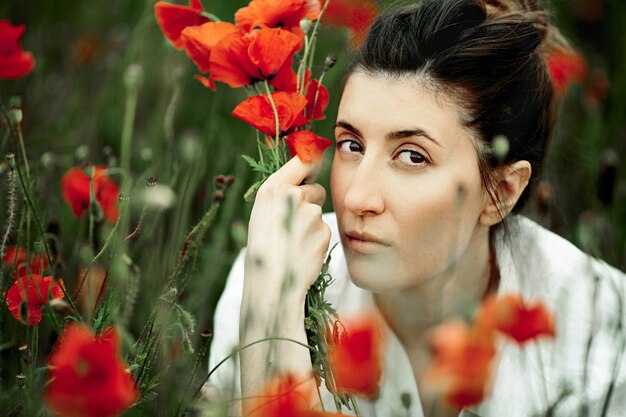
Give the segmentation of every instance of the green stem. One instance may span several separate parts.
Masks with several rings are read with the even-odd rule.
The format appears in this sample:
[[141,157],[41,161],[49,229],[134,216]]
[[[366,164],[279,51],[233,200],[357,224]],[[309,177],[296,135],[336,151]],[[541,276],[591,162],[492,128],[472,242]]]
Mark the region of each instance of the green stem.
[[124,180],[124,184],[123,189],[126,194],[130,188],[128,183],[130,179],[131,152],[134,121],[138,97],[139,88],[135,86],[130,87],[126,98],[126,102],[121,140],[121,155],[120,153],[121,168],[127,175]]
[[[311,36],[311,41],[309,41],[313,44],[314,43],[316,39],[319,26],[319,25],[326,10],[330,2],[330,0],[326,0],[318,18],[315,22]],[[309,60],[308,67],[311,68],[315,51],[313,47],[312,50]]]
[[[42,240],[48,261],[48,265],[52,265],[52,259],[49,248],[46,241],[45,233],[41,224],[41,222],[35,208],[29,193],[24,182],[21,172],[18,165],[16,165],[16,170],[18,173],[18,178],[23,191],[27,202],[34,216],[36,224],[42,237]],[[79,313],[75,305],[63,286],[60,287],[65,297],[77,318],[82,321],[82,318]]]
[[180,416],[183,409],[185,399],[189,390],[190,389],[199,368],[199,366],[206,352],[209,343],[209,338],[207,338],[201,350],[198,354],[192,370],[191,376],[187,385],[181,397],[181,401],[180,402],[177,410],[175,414],[176,417]]
[[215,15],[206,11],[204,11],[200,13],[200,16],[205,17],[209,19],[214,22],[221,22],[222,20]]
[[279,117],[277,109],[270,90],[268,81],[265,79],[264,84],[268,98],[274,114],[275,125],[275,129],[276,133],[274,145],[272,149],[273,149],[275,155],[276,171],[281,165],[282,167],[281,159],[279,155],[278,150],[280,134]]
[[282,337],[269,337],[254,341],[236,349],[224,358],[209,371],[207,375],[193,395],[192,398],[194,398],[200,393],[201,389],[215,371],[224,363],[243,350],[254,345],[264,342],[269,341],[288,341],[296,344],[306,348],[313,351],[313,348],[307,344],[306,344],[294,339]]

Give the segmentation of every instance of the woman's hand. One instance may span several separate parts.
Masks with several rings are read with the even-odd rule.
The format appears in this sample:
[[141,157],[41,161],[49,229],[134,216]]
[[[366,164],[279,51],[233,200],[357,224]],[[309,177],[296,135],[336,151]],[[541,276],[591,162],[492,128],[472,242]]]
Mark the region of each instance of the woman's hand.
[[242,401],[244,416],[249,411],[247,398],[257,396],[273,374],[286,372],[303,377],[303,382],[312,390],[316,390],[316,383],[312,375],[312,368],[304,325],[304,303],[307,290],[315,281],[320,271],[330,240],[330,229],[322,220],[321,206],[326,196],[325,190],[318,184],[305,182],[315,175],[318,168],[315,164],[304,163],[296,156],[265,181],[257,193],[249,225],[248,245],[246,255],[240,325],[240,344],[245,345],[264,340],[240,351]]
[[308,289],[316,280],[328,249],[330,238],[330,229],[322,220],[322,205],[326,197],[325,189],[319,184],[305,182],[316,174],[320,166],[310,163],[303,163],[297,155],[266,180],[257,193],[250,219],[246,263],[245,292],[251,291],[260,295],[267,301],[267,297],[302,303]]

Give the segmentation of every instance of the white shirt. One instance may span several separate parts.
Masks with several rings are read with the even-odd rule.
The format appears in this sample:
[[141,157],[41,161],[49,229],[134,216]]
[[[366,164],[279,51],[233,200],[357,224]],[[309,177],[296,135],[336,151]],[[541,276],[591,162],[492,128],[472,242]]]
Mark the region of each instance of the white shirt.
[[[490,395],[478,406],[460,413],[461,417],[477,415],[484,417],[520,417],[543,416],[559,397],[564,396],[555,409],[555,416],[577,416],[582,403],[589,404],[589,417],[600,416],[611,381],[616,379],[606,416],[626,416],[626,366],[625,362],[626,324],[626,275],[603,262],[589,257],[569,242],[522,216],[510,216],[508,231],[497,233],[495,246],[500,274],[499,293],[518,292],[526,301],[542,300],[555,316],[557,338],[533,341],[521,347],[503,338],[499,340],[498,356],[495,361],[493,383]],[[393,332],[387,327],[385,362],[379,397],[374,401],[357,399],[362,417],[423,416],[416,383],[407,353]],[[239,319],[244,273],[244,256],[243,250],[235,262],[228,277],[224,291],[216,309],[209,370],[231,353],[239,342]],[[333,252],[329,272],[335,281],[326,291],[327,300],[335,307],[340,316],[374,308],[372,293],[355,286],[350,280],[342,247],[340,243]],[[208,384],[233,393],[239,393],[239,369],[237,360],[229,359],[209,379]],[[324,220],[332,230],[331,248],[339,239],[335,214],[324,214]],[[585,383],[585,360],[590,332],[593,333]],[[408,393],[412,400],[408,412],[401,403],[402,393]],[[331,401],[325,401],[327,411],[335,411]]]

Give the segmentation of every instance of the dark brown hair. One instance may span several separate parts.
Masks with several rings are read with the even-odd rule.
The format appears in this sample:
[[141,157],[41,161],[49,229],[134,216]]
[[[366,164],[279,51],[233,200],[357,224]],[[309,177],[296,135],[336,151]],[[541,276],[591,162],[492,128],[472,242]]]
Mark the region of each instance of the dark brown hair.
[[[527,199],[530,190],[540,175],[547,143],[553,128],[555,116],[554,95],[543,52],[549,42],[566,46],[565,42],[550,25],[545,12],[536,0],[501,1],[497,0],[424,0],[419,4],[382,16],[375,21],[363,45],[356,52],[347,76],[356,71],[392,77],[412,76],[455,99],[462,109],[461,121],[473,132],[476,139],[483,182],[488,187],[496,166],[522,160],[530,161],[532,169],[530,184],[517,202],[514,211],[518,211]],[[509,150],[501,159],[493,152],[491,143],[499,134],[508,138]]]

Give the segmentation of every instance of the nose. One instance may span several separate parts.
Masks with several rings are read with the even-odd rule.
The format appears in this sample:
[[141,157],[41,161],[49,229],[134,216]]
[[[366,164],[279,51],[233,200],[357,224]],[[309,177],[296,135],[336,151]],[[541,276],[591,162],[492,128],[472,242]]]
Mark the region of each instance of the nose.
[[346,188],[346,192],[344,196],[344,205],[345,209],[358,216],[374,216],[383,212],[385,206],[384,203],[383,192],[384,185],[382,181],[381,168],[376,166],[376,161],[372,158],[368,159],[366,155],[360,162],[357,168],[354,172]]

